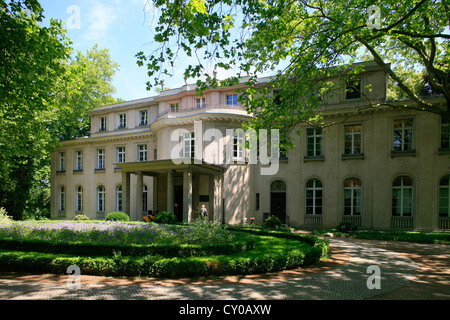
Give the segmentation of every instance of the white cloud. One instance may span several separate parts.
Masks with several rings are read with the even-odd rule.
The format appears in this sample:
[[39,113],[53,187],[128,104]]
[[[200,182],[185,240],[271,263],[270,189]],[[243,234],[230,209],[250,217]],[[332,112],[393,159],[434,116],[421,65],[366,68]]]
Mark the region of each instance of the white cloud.
[[98,41],[104,39],[108,34],[108,32],[115,22],[117,18],[116,10],[112,7],[109,7],[99,2],[95,2],[91,7],[87,15],[86,16],[88,20],[89,25],[87,33],[85,35],[85,39],[91,41]]

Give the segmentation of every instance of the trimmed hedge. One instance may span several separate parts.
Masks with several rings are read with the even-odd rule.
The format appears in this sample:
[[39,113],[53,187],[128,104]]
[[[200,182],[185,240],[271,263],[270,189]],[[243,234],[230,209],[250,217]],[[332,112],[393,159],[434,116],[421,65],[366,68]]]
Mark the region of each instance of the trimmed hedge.
[[[0,252],[0,271],[20,271],[65,274],[68,267],[76,264],[81,270],[81,274],[103,276],[140,276],[163,277],[211,275],[230,275],[263,273],[279,271],[312,264],[328,253],[328,242],[318,238],[282,232],[273,232],[246,229],[246,232],[298,240],[312,245],[308,250],[294,250],[282,253],[268,253],[256,258],[217,256],[208,258],[202,257],[164,257],[160,255],[132,256],[123,256],[121,251],[114,250],[114,256],[92,257],[85,256],[81,257],[62,255],[55,257],[55,254],[18,251],[12,252]],[[31,242],[26,244],[30,246]]]

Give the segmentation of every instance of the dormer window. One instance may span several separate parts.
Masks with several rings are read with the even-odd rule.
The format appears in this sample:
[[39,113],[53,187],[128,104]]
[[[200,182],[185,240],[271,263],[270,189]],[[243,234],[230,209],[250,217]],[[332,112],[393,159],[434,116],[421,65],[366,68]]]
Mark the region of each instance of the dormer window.
[[100,133],[101,131],[105,131],[107,130],[106,127],[106,117],[100,117],[99,120],[99,129]]
[[203,96],[203,98],[196,98],[195,100],[195,104],[197,109],[204,108],[206,107],[206,100]]
[[139,126],[143,126],[148,125],[148,110],[141,110],[139,113]]
[[124,112],[123,114],[119,114],[118,119],[118,129],[126,128],[127,124],[126,119],[126,115]]
[[170,106],[170,112],[179,112],[180,108],[179,107],[179,103],[171,103]]
[[238,102],[238,95],[236,94],[230,94],[226,96],[227,100],[227,106],[237,106]]
[[346,100],[355,99],[361,98],[361,80],[357,79],[358,80],[352,80],[347,82],[346,91]]

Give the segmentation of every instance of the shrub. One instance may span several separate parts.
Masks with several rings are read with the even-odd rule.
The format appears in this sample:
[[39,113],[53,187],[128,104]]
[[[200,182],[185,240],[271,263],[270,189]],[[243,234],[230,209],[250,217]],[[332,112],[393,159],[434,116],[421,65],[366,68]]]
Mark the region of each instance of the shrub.
[[11,217],[7,215],[7,213],[5,209],[1,207],[0,210],[0,224],[2,224],[11,223],[12,221]]
[[267,218],[263,224],[263,228],[268,229],[276,229],[282,227],[282,223],[280,219],[278,217],[274,216],[270,216],[268,219]]
[[157,214],[156,214],[155,218],[153,221],[157,223],[164,224],[174,224],[177,222],[177,218],[176,217],[173,213],[169,212],[161,212]]
[[351,222],[341,222],[336,228],[337,231],[340,232],[345,233],[355,231],[359,230],[358,229],[357,225]]
[[126,213],[120,212],[112,212],[108,214],[106,218],[106,221],[129,221],[129,217]]
[[79,214],[81,215],[75,215],[74,220],[89,220],[89,217],[85,215]]

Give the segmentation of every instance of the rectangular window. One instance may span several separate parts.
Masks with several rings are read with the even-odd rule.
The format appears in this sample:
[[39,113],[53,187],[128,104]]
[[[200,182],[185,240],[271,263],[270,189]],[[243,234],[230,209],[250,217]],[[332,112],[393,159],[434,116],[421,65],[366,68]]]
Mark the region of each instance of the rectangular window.
[[138,161],[147,161],[147,145],[138,145]]
[[185,133],[184,137],[183,152],[183,156],[186,158],[194,158],[195,156],[195,133],[193,132],[191,133]]
[[234,134],[233,149],[233,156],[234,160],[244,160],[245,142],[245,136],[243,131],[241,130],[235,130]]
[[104,212],[105,210],[105,189],[103,186],[99,186],[97,189],[97,211],[100,212]]
[[82,171],[83,169],[83,151],[79,150],[77,151],[75,151],[75,170],[78,171]]
[[346,92],[346,99],[356,99],[361,98],[361,82],[362,81],[358,80],[347,81]]
[[206,107],[206,101],[204,97],[202,98],[196,98],[195,100],[196,104],[196,108],[198,109]]
[[105,169],[105,150],[103,149],[97,149],[97,169],[98,169],[102,170]]
[[141,110],[139,113],[139,126],[143,126],[148,125],[148,110]]
[[99,120],[99,131],[106,131],[106,117],[100,117]]
[[127,126],[127,122],[126,115],[125,113],[123,114],[119,114],[118,119],[118,129],[126,128]]
[[65,170],[65,152],[60,152],[59,155],[59,171],[64,172]]
[[441,121],[441,149],[450,149],[450,124],[449,120],[442,118]]
[[118,147],[116,148],[117,154],[117,161],[118,163],[122,163],[125,162],[125,147]]
[[258,193],[256,193],[256,197],[255,199],[256,201],[255,206],[255,210],[260,210],[260,194]]
[[402,119],[400,120],[394,120],[394,151],[413,151],[413,119]]
[[347,155],[357,155],[362,153],[362,125],[345,125],[344,128],[344,154]]
[[84,211],[83,210],[83,188],[80,186],[76,188],[76,202],[75,211],[80,212]]
[[322,148],[322,129],[320,128],[308,128],[307,131],[307,156],[310,157],[318,157],[323,155]]
[[63,186],[60,187],[59,202],[59,210],[61,211],[65,211],[66,195],[65,191],[65,187]]
[[180,108],[179,107],[179,103],[173,103],[171,104],[170,105],[170,112],[179,112]]
[[236,94],[229,94],[231,95],[227,95],[227,105],[230,106],[237,106],[238,102],[238,95]]

